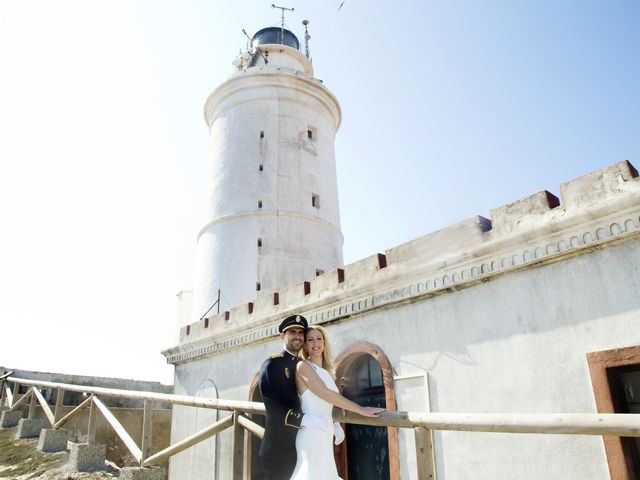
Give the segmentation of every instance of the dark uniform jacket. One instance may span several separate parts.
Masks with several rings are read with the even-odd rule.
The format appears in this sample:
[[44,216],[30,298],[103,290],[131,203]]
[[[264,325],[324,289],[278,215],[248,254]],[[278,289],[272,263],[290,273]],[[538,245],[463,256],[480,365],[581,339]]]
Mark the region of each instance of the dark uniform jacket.
[[296,366],[299,359],[285,350],[280,354],[273,355],[262,364],[260,371],[259,387],[266,410],[265,427],[265,433],[261,445],[259,454],[263,458],[263,462],[291,463],[291,472],[295,464],[296,459],[295,446],[295,439],[302,417],[300,409],[300,400],[297,393],[295,380]]

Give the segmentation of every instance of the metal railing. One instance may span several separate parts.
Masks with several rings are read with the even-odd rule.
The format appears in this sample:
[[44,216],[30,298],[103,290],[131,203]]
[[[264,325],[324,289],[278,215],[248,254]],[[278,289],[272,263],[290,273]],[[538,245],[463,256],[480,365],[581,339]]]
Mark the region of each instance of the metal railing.
[[[87,431],[88,443],[95,442],[96,414],[100,412],[140,466],[148,467],[160,464],[176,454],[229,428],[233,428],[232,453],[232,479],[239,480],[243,479],[244,441],[244,430],[262,439],[264,428],[251,420],[245,414],[264,414],[264,404],[255,402],[213,399],[180,395],[76,385],[9,377],[4,380],[0,401],[0,405],[7,403],[11,410],[21,409],[30,398],[29,418],[34,418],[36,406],[39,402],[52,429],[58,429],[84,409],[90,409]],[[640,437],[640,414],[459,414],[392,411],[383,412],[378,418],[366,418],[351,413],[345,414],[335,409],[334,420],[345,423],[413,429],[415,434],[416,461],[419,480],[435,479],[435,466],[431,431],[436,430],[517,433],[592,435],[609,435],[625,437]],[[232,414],[156,453],[151,453],[152,424],[151,418],[155,402],[228,411]],[[100,398],[122,398],[144,400],[144,411],[140,447],[105,405]],[[64,391],[80,392],[90,396],[67,415],[62,416]],[[56,403],[53,413],[40,389],[57,389]],[[18,395],[20,384],[30,387],[23,396]]]

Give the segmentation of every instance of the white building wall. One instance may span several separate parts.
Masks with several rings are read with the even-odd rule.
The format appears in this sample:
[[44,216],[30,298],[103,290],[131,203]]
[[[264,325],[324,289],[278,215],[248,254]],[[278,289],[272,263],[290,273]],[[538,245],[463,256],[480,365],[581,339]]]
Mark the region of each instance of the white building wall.
[[[567,261],[512,273],[472,287],[389,309],[377,310],[331,325],[330,330],[340,350],[355,339],[375,342],[386,353],[397,376],[427,373],[430,390],[426,392],[424,382],[412,381],[414,391],[403,394],[404,384],[402,380],[395,385],[400,409],[419,405],[418,398],[429,399],[432,411],[452,413],[596,413],[586,358],[588,352],[640,344],[640,269],[640,243],[635,242],[572,258]],[[538,478],[593,479],[609,478],[601,437],[439,432],[436,436],[436,460],[439,478],[467,479],[534,479]],[[400,453],[403,480],[416,478],[413,438],[406,435]]]
[[[595,413],[595,405],[586,360],[587,352],[640,344],[640,269],[640,245],[637,240],[561,262],[515,272],[464,289],[350,317],[328,324],[336,355],[354,342],[364,340],[378,345],[388,357],[397,376],[425,373],[430,387],[428,392],[421,377],[396,382],[395,388],[399,410],[426,411],[428,401],[433,412],[462,413]],[[438,478],[485,480],[554,478],[588,480],[609,478],[601,437],[588,436],[438,432],[434,435]],[[176,393],[194,395],[205,374],[219,382],[221,399],[248,399],[248,389],[264,357],[281,349],[278,340],[272,340],[178,366],[176,370]],[[413,433],[400,430],[401,479],[416,479]],[[193,432],[189,423],[179,420],[181,412],[174,412],[174,425],[180,425],[183,431],[174,430],[174,441]],[[211,479],[193,465],[192,469],[170,478]],[[230,456],[220,458],[220,478],[230,478]],[[223,436],[221,448],[230,451],[230,435]]]
[[[588,352],[640,345],[640,181],[634,168],[624,161],[562,185],[563,205],[544,192],[491,211],[493,220],[471,219],[386,251],[386,267],[375,255],[345,267],[343,282],[335,271],[314,279],[306,292],[298,284],[280,290],[281,305],[259,299],[251,315],[244,308],[231,310],[229,318],[215,316],[207,327],[197,321],[181,331],[180,344],[164,353],[176,367],[176,393],[195,394],[205,374],[217,382],[221,398],[243,400],[263,358],[280,349],[275,330],[282,317],[295,312],[329,328],[336,356],[354,342],[367,341],[378,345],[389,359],[395,376],[416,378],[397,381],[394,387],[399,409],[453,413],[596,413],[586,358]],[[557,478],[583,480],[609,478],[602,437],[592,436],[436,432],[435,447],[438,478],[483,480]],[[400,457],[402,479],[416,479],[413,436],[400,430]],[[171,479],[205,479],[207,473],[191,467],[187,470],[172,469]],[[174,412],[175,441],[193,432],[182,424],[182,412]],[[219,478],[229,478],[230,460],[221,454]],[[229,452],[230,444],[222,435],[220,449]]]

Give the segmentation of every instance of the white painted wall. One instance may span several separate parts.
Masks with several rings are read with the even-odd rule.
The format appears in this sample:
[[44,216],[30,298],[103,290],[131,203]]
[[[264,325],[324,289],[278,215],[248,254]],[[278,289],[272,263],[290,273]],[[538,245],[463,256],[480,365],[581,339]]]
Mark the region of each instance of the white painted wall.
[[[360,338],[376,343],[388,356],[397,374],[428,373],[432,411],[456,413],[596,413],[585,353],[640,344],[640,271],[636,266],[640,260],[640,245],[637,241],[571,258],[563,262],[515,272],[469,288],[351,318],[330,327],[335,338]],[[565,479],[608,479],[608,471],[601,437],[557,436],[441,432],[436,435],[436,459],[439,478],[512,479],[560,478]],[[403,480],[416,478],[412,437],[407,436],[400,452]],[[396,387],[400,409],[406,404],[417,405],[421,384],[414,382],[417,391],[404,394],[400,384]]]
[[[487,281],[385,308],[376,309],[328,323],[336,355],[354,342],[364,340],[377,344],[388,357],[397,375],[428,374],[429,392],[421,380],[399,381],[395,387],[399,408],[425,411],[428,399],[434,412],[511,413],[595,413],[595,405],[586,362],[586,353],[640,343],[640,253],[640,238],[635,238],[581,255],[568,255],[558,262],[543,264],[498,275]],[[439,478],[486,480],[555,478],[585,480],[609,478],[601,437],[449,432],[438,432],[436,436],[436,459]],[[176,393],[194,394],[206,374],[218,383],[221,399],[248,399],[248,388],[263,358],[279,349],[279,342],[273,339],[228,350],[224,353],[178,365],[176,369]],[[400,433],[401,479],[416,479],[413,436]],[[171,478],[207,479],[212,477],[194,468],[172,473]],[[230,459],[223,454],[220,458],[220,478],[230,478]],[[185,425],[181,432],[174,429],[174,441],[193,432]],[[174,414],[174,425],[184,425],[177,410]],[[223,436],[221,448],[230,448],[230,440]]]
[[[248,388],[263,358],[281,348],[276,338],[278,321],[293,313],[303,313],[313,323],[324,323],[331,331],[336,356],[357,340],[377,344],[389,359],[395,376],[419,376],[410,380],[399,380],[394,387],[399,409],[453,413],[596,413],[586,358],[586,353],[640,344],[640,179],[629,162],[620,162],[561,185],[562,205],[545,191],[492,210],[490,220],[476,217],[387,250],[385,263],[376,255],[345,266],[342,282],[335,271],[313,279],[308,292],[296,284],[280,290],[281,305],[259,298],[252,314],[245,308],[231,309],[229,317],[215,316],[206,327],[201,320],[181,329],[179,345],[163,352],[176,367],[176,393],[196,393],[205,373],[219,383],[221,399],[248,398]],[[601,437],[439,432],[434,435],[438,478],[485,480],[554,478],[585,480],[609,478]],[[401,478],[416,479],[413,435],[401,431],[399,437]],[[196,468],[171,472],[172,478],[210,478]],[[220,457],[220,478],[229,473],[230,462]],[[176,440],[191,432],[186,428],[176,431]],[[181,413],[175,413],[173,422],[181,425]],[[230,448],[222,436],[220,449]]]
[[[205,118],[210,129],[211,145],[209,169],[206,180],[207,197],[202,228],[198,237],[198,260],[195,280],[193,318],[198,319],[216,301],[218,288],[222,293],[221,312],[230,309],[285,286],[313,278],[317,269],[327,271],[342,265],[342,236],[340,228],[334,146],[334,137],[340,122],[340,109],[336,99],[321,83],[311,77],[312,69],[307,58],[290,47],[265,45],[262,50],[270,50],[268,63],[239,71],[214,91],[205,104]],[[312,195],[319,195],[319,208],[312,206]],[[307,130],[313,130],[313,139],[308,138]],[[257,246],[258,237],[262,239],[262,248]],[[262,290],[255,290],[259,281]]]

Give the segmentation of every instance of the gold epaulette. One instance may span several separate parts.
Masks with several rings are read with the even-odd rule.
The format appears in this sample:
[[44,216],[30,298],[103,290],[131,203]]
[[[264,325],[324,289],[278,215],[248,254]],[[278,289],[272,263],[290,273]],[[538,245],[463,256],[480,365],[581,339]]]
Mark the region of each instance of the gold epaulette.
[[269,357],[273,359],[277,358],[281,358],[285,356],[281,353],[277,353],[279,354],[274,354]]

